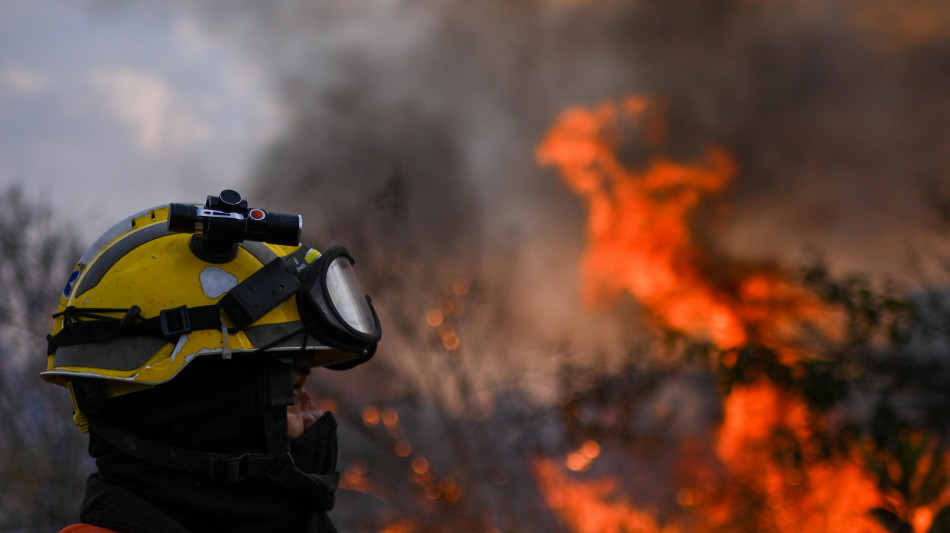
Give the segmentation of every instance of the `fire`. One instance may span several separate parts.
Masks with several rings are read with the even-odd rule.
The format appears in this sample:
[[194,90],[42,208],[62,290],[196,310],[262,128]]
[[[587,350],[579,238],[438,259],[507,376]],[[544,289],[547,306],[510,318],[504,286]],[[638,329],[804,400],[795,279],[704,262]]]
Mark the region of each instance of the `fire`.
[[600,454],[600,444],[593,440],[588,440],[577,450],[569,454],[565,462],[566,466],[571,470],[576,471],[585,471],[596,457]]
[[[631,97],[620,103],[603,102],[594,110],[575,108],[565,112],[536,150],[539,163],[558,167],[566,184],[585,200],[590,213],[587,229],[589,245],[582,264],[583,299],[588,306],[614,297],[627,290],[664,326],[708,339],[720,347],[738,346],[782,331],[781,321],[802,316],[815,306],[803,293],[784,282],[779,272],[761,267],[736,279],[716,279],[701,248],[695,243],[689,217],[705,197],[723,190],[739,168],[731,156],[722,148],[710,148],[699,163],[680,163],[660,154],[651,155],[643,170],[632,169],[619,158],[622,131],[630,125],[646,127],[645,143],[660,150],[666,133],[655,107],[661,107],[641,97]],[[783,313],[774,313],[781,306]]]
[[[610,300],[628,292],[657,323],[726,350],[751,344],[769,346],[787,366],[804,357],[784,343],[806,321],[828,321],[834,317],[775,265],[728,264],[728,269],[714,268],[708,252],[695,240],[691,217],[704,200],[726,188],[739,166],[724,149],[710,147],[698,162],[677,162],[662,154],[666,135],[661,104],[639,96],[617,102],[603,102],[593,109],[575,108],[565,111],[536,150],[539,163],[556,167],[569,188],[584,199],[589,210],[588,247],[582,262],[583,299],[587,306]],[[707,529],[733,528],[736,518],[754,512],[743,507],[742,493],[756,493],[755,530],[791,532],[883,532],[867,511],[881,503],[873,480],[853,460],[825,460],[805,450],[792,461],[775,460],[775,441],[784,435],[804,444],[812,441],[813,418],[801,400],[783,392],[764,379],[736,389],[725,399],[724,418],[715,446],[715,457],[725,468],[725,473],[714,489],[685,487],[677,493],[677,502],[698,516],[690,521]],[[551,463],[539,462],[535,470],[549,504],[575,531],[675,531],[660,528],[650,516],[613,497],[615,487],[612,480],[576,481]],[[639,128],[649,154],[636,166],[621,158],[625,132]],[[569,456],[568,468],[583,469],[597,457],[587,458],[576,453]]]
[[816,461],[812,451],[802,450],[800,460],[776,461],[774,440],[787,431],[798,442],[810,443],[812,436],[806,406],[799,400],[763,381],[733,391],[725,401],[725,417],[716,446],[718,455],[728,467],[732,477],[763,496],[765,510],[759,518],[763,525],[781,532],[876,532],[882,530],[867,512],[881,502],[873,481],[854,461]]
[[647,513],[638,511],[615,496],[616,484],[610,479],[581,482],[574,480],[561,471],[557,465],[547,460],[539,460],[534,466],[535,473],[541,484],[542,493],[548,504],[568,526],[578,533],[678,533],[680,529],[673,527],[660,527],[654,518]]

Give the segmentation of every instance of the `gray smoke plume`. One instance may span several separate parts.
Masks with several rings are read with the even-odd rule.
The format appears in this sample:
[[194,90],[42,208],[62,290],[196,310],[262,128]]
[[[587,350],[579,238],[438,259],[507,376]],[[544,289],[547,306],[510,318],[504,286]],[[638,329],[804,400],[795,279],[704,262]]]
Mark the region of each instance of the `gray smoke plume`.
[[[491,434],[468,422],[490,420],[492,401],[504,404],[507,385],[530,391],[536,382],[554,397],[552,370],[571,356],[600,370],[645,343],[634,304],[625,299],[606,317],[580,310],[577,280],[587,213],[552,169],[539,167],[534,150],[563,110],[638,94],[662,100],[670,126],[665,155],[683,163],[700,158],[710,145],[733,153],[740,169],[729,190],[694,222],[703,239],[721,256],[799,261],[803,247],[815,247],[839,268],[894,274],[900,266],[908,236],[928,220],[920,196],[925,181],[945,181],[950,155],[944,123],[950,109],[950,8],[911,1],[912,17],[893,16],[887,2],[628,0],[338,0],[254,2],[206,2],[199,9],[209,28],[241,45],[249,60],[268,75],[288,118],[286,130],[263,154],[251,177],[267,204],[282,211],[305,213],[307,240],[319,247],[343,241],[358,256],[360,273],[383,316],[386,346],[372,363],[347,375],[338,394],[361,406],[400,396],[410,413],[428,401],[440,409],[445,435],[434,426],[409,436],[453,456],[442,463],[477,480],[485,456],[497,455],[500,464],[527,464],[529,445],[514,451],[503,443],[517,431],[535,447],[538,440],[519,422]],[[679,413],[683,427],[714,428],[720,413],[710,410],[712,383],[662,381],[663,387],[644,389],[644,411],[660,413],[641,433],[654,434],[678,426],[662,413]],[[462,346],[454,351],[425,323],[436,308],[454,325]],[[666,490],[670,463],[644,461],[650,495]],[[420,387],[404,386],[389,369],[411,367]],[[462,445],[451,451],[440,443],[453,435]],[[657,454],[670,461],[675,453],[660,445]]]
[[895,14],[886,2],[746,1],[517,0],[387,0],[375,2],[285,0],[281,2],[215,2],[196,8],[211,31],[240,45],[247,60],[264,72],[288,118],[286,129],[260,158],[252,177],[267,204],[284,211],[305,213],[307,241],[319,247],[343,241],[363,260],[359,267],[377,272],[370,288],[379,293],[401,276],[400,292],[414,295],[403,311],[418,321],[455,277],[480,275],[504,313],[504,320],[532,350],[540,339],[565,339],[593,350],[627,346],[638,337],[635,305],[622,301],[609,320],[580,309],[577,272],[585,246],[586,209],[550,168],[540,168],[534,150],[563,110],[639,93],[663,101],[668,122],[667,156],[685,162],[700,159],[709,146],[720,146],[733,154],[740,168],[731,185],[695,223],[697,235],[720,256],[801,264],[814,249],[835,269],[898,277],[907,275],[907,249],[929,216],[921,196],[926,182],[945,182],[950,155],[945,119],[950,111],[950,8],[920,1]]
[[944,125],[950,106],[950,76],[947,71],[950,19],[947,7],[916,1],[895,12],[882,3],[755,1],[731,0],[700,3],[678,0],[668,2],[536,0],[467,2],[462,0],[358,2],[289,0],[275,3],[219,3],[203,8],[209,26],[236,40],[269,75],[291,118],[284,134],[265,154],[256,172],[260,189],[281,202],[300,197],[364,215],[374,194],[399,182],[407,190],[406,207],[413,216],[412,238],[435,244],[482,237],[491,242],[516,230],[522,245],[546,249],[539,241],[564,243],[547,252],[576,257],[570,250],[583,245],[583,209],[549,169],[539,169],[532,150],[563,109],[637,93],[664,98],[670,122],[669,155],[686,161],[713,144],[734,152],[741,168],[729,192],[730,216],[714,228],[721,245],[740,255],[800,260],[803,247],[815,247],[843,268],[894,273],[904,262],[906,238],[927,219],[921,199],[921,182],[946,180],[948,134]]

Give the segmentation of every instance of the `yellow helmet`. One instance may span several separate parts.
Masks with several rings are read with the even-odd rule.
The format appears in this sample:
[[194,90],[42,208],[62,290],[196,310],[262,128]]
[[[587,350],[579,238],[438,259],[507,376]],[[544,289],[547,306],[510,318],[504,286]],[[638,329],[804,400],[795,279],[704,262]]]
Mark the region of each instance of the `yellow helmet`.
[[[249,209],[237,193],[225,190],[220,197],[209,196],[205,207],[178,203],[146,210],[125,219],[104,234],[84,253],[65,285],[49,342],[47,370],[41,374],[45,380],[67,386],[76,378],[103,379],[111,396],[170,381],[196,357],[213,355],[228,358],[247,353],[308,353],[311,365],[343,369],[371,358],[381,335],[379,321],[368,297],[363,294],[350,265],[354,262],[344,248],[334,247],[322,254],[299,244],[300,217]],[[265,223],[270,217],[285,224],[284,236],[275,236]]]

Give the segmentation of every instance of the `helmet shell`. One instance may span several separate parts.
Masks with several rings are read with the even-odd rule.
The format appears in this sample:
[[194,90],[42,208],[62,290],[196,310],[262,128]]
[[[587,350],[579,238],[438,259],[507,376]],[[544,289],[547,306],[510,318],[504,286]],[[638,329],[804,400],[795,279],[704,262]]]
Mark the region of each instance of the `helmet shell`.
[[[145,319],[157,316],[163,311],[183,306],[194,307],[213,305],[231,289],[272,260],[293,253],[300,246],[284,246],[253,242],[239,243],[234,259],[223,263],[210,263],[196,256],[190,246],[192,235],[170,232],[167,227],[168,206],[143,211],[123,220],[98,239],[85,253],[70,276],[59,303],[60,312],[70,307],[122,318],[122,311],[108,313],[94,310],[140,308],[140,316]],[[295,295],[291,296],[245,329],[229,333],[226,328],[195,330],[182,334],[172,341],[147,335],[121,336],[102,342],[60,346],[48,354],[47,370],[41,377],[64,386],[74,377],[96,378],[146,385],[163,383],[173,378],[196,357],[208,355],[232,356],[254,352],[265,345],[268,351],[304,351],[310,355],[311,366],[333,365],[348,362],[361,356],[329,348],[303,332]],[[54,336],[64,328],[64,316],[58,315],[51,330]],[[222,312],[222,324],[233,327],[229,317]]]

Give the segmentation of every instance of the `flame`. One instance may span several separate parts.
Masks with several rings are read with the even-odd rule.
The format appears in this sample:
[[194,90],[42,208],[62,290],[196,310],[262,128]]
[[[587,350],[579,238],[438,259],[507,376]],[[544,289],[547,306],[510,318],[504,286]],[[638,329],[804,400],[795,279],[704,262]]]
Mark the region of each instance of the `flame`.
[[777,269],[760,267],[736,279],[716,279],[708,266],[709,260],[695,241],[689,217],[703,199],[726,188],[739,167],[723,148],[710,148],[700,163],[679,163],[661,154],[651,155],[643,170],[632,169],[619,158],[622,131],[629,123],[647,128],[646,144],[661,149],[666,132],[655,108],[663,107],[642,97],[630,97],[619,103],[603,102],[594,109],[573,108],[565,111],[536,150],[539,163],[557,166],[568,188],[584,198],[590,213],[587,228],[589,245],[581,266],[583,282],[582,299],[588,306],[615,298],[625,290],[632,294],[657,321],[670,328],[704,338],[721,347],[732,347],[782,331],[789,321],[793,323],[816,307],[808,295],[785,282]]
[[575,480],[564,473],[553,461],[540,459],[534,463],[535,474],[540,483],[542,493],[547,503],[572,530],[578,533],[679,533],[679,529],[675,527],[660,527],[654,518],[647,513],[639,511],[615,496],[616,483],[609,479],[582,482]]
[[716,447],[717,454],[729,469],[731,477],[762,496],[764,510],[758,517],[763,528],[786,532],[874,532],[883,531],[867,512],[881,503],[874,482],[854,461],[836,460],[814,460],[815,453],[805,449],[799,461],[775,461],[774,439],[786,432],[802,443],[812,442],[812,424],[808,423],[809,411],[802,401],[765,382],[759,382],[734,390],[725,401],[725,416]]
[[[776,265],[729,264],[729,269],[717,268],[694,236],[691,217],[705,199],[724,190],[739,168],[723,148],[709,148],[699,162],[679,163],[662,154],[666,133],[660,103],[636,95],[619,102],[602,102],[593,109],[573,108],[565,111],[536,150],[540,164],[556,166],[568,187],[584,199],[589,210],[588,245],[581,266],[583,300],[589,307],[630,292],[657,323],[726,349],[756,343],[774,348],[787,365],[804,356],[783,343],[803,322],[833,318],[807,291],[788,281],[788,276]],[[726,469],[725,480],[708,487],[684,487],[676,496],[677,503],[690,509],[706,529],[733,528],[737,518],[750,513],[743,490],[756,494],[755,529],[791,532],[883,532],[867,512],[881,501],[872,479],[851,460],[820,461],[806,450],[797,462],[775,461],[773,440],[783,435],[793,436],[796,442],[810,443],[813,422],[804,403],[763,380],[735,389],[725,400],[725,417],[715,445],[715,457]],[[664,531],[647,515],[611,497],[616,485],[609,479],[575,481],[549,463],[540,462],[535,468],[549,505],[576,531]],[[643,129],[643,142],[651,151],[638,170],[621,159],[623,134],[632,127]],[[585,469],[593,458],[571,456],[568,463]]]

